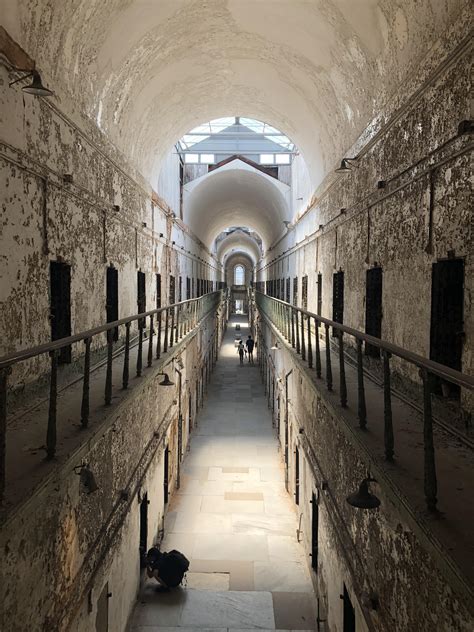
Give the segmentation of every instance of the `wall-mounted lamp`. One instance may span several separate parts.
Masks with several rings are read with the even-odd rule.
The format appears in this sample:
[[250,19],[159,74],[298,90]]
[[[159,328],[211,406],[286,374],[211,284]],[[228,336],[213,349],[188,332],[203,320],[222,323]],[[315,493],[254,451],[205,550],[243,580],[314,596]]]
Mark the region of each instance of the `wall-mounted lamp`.
[[357,159],[356,157],[352,158],[343,158],[341,162],[340,167],[335,170],[336,173],[347,173],[353,170],[351,168],[357,166],[353,163],[355,163]]
[[26,79],[32,76],[32,81],[30,85],[24,86],[22,87],[22,91],[29,94],[36,96],[46,97],[53,96],[53,92],[44,86],[41,79],[40,73],[36,70],[30,71],[26,71],[20,70],[20,72],[26,72],[26,74],[19,78],[9,83],[10,87],[17,83]]
[[113,210],[116,212],[120,212],[120,206],[116,204],[114,205],[113,206]]
[[382,180],[379,180],[377,183],[377,189],[384,189],[386,186],[386,181]]
[[72,184],[73,182],[73,175],[69,173],[65,173],[62,177],[64,183],[67,184]]
[[164,236],[163,233],[159,233],[159,237],[162,238]]
[[172,245],[175,245],[176,242],[174,241],[172,241]]
[[353,507],[364,509],[374,509],[381,505],[380,499],[369,491],[369,482],[376,482],[374,478],[366,477],[360,484],[358,491],[348,496],[346,500]]
[[142,222],[142,227],[145,228],[147,227],[147,223],[146,222]]
[[345,207],[340,209],[340,214],[342,215],[346,214],[346,209]]
[[97,490],[98,487],[93,474],[88,465],[84,463],[80,465],[75,467],[74,471],[80,478],[80,488],[83,493],[90,494]]
[[170,379],[167,373],[163,372],[162,373],[158,373],[158,375],[163,375],[164,377],[164,379],[158,384],[161,386],[174,386],[174,384]]

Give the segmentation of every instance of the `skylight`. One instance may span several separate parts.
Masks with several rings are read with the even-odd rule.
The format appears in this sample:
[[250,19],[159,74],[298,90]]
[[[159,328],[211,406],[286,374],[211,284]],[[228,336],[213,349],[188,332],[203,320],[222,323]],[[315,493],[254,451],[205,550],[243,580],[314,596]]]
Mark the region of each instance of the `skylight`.
[[[197,152],[209,154],[213,153],[253,153],[257,155],[261,153],[286,153],[291,154],[297,151],[294,143],[277,129],[268,124],[254,119],[243,117],[223,117],[200,125],[191,130],[181,138],[177,145],[179,153]],[[245,142],[251,142],[254,146],[244,146]],[[282,160],[279,164],[288,164],[286,160]],[[274,152],[270,145],[274,143]]]

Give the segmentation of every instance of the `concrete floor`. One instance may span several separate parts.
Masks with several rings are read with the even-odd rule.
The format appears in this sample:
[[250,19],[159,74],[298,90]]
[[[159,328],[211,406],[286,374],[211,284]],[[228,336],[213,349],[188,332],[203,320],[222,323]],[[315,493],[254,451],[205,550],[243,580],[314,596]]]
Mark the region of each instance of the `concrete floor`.
[[234,342],[236,322],[240,322],[242,338],[247,338],[246,317],[234,316],[229,324],[205,403],[191,437],[191,450],[184,462],[181,487],[172,498],[166,520],[162,550],[179,549],[191,562],[187,586],[168,593],[156,593],[156,581],[148,581],[142,589],[130,626],[130,632],[169,632],[201,630],[225,631],[250,630],[315,630],[314,597],[303,549],[296,541],[297,517],[293,503],[285,489],[283,464],[257,365],[240,364]]

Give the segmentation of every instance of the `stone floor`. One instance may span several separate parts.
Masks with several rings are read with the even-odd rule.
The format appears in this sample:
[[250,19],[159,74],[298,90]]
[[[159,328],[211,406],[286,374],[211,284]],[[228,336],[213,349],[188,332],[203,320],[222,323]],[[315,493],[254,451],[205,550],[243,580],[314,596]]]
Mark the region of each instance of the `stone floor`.
[[131,621],[130,632],[190,632],[194,630],[230,631],[247,630],[314,630],[313,593],[303,550],[296,540],[297,518],[293,504],[285,489],[283,465],[257,365],[240,365],[234,342],[234,325],[240,321],[242,338],[247,338],[246,318],[235,316],[230,322],[205,402],[192,435],[190,452],[185,460],[181,488],[172,498],[166,520],[163,550],[180,549],[191,562],[186,586],[170,593],[156,593],[154,580],[145,583]]

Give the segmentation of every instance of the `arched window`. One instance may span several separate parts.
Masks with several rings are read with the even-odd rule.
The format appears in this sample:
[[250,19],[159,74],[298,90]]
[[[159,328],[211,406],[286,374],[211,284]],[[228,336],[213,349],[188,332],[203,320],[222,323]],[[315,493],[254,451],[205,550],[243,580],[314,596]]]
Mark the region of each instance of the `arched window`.
[[245,283],[245,268],[241,265],[236,265],[234,269],[234,284],[237,285],[244,285]]

